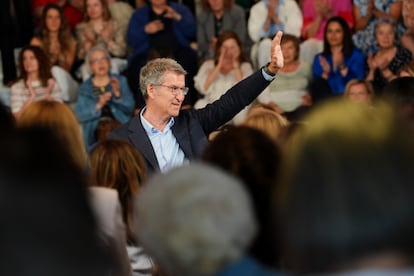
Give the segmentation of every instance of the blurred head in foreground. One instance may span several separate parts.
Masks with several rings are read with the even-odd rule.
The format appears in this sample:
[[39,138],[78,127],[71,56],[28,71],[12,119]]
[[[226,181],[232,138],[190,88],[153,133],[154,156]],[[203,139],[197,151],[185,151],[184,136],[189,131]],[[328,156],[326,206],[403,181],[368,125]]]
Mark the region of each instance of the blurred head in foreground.
[[255,224],[249,198],[239,181],[219,170],[202,164],[191,164],[191,165],[174,169],[165,174],[159,174],[150,179],[138,199],[138,230],[140,242],[154,258],[162,270],[169,274],[185,276],[194,275],[213,275],[219,270],[243,256],[255,233]]
[[280,159],[280,152],[275,140],[274,142],[266,133],[254,128],[243,126],[231,127],[217,135],[215,139],[209,144],[203,154],[203,160],[223,169],[229,173],[241,179],[248,192],[252,199],[255,215],[258,221],[258,234],[253,242],[249,253],[259,261],[264,264],[273,265],[277,258],[274,238],[274,230],[271,224],[272,191],[274,190],[279,173]]
[[56,137],[67,147],[71,158],[80,168],[85,168],[86,164],[86,153],[79,123],[74,113],[69,106],[63,103],[55,101],[42,100],[31,103],[22,113],[17,122],[19,127],[37,127],[46,128],[53,132]]
[[403,269],[412,265],[414,249],[414,204],[412,199],[414,195],[414,169],[414,140],[408,128],[391,106],[379,102],[374,109],[366,105],[358,105],[345,101],[338,101],[321,106],[308,116],[306,128],[299,129],[292,138],[284,163],[281,194],[279,205],[284,259],[288,268],[295,272],[317,273],[349,270],[370,269]]
[[59,141],[50,130],[34,128],[28,129],[24,128],[0,137],[0,219],[5,226],[0,229],[1,244],[0,275],[104,275],[110,268],[110,261],[102,250],[102,245],[97,236],[97,228],[88,201],[85,175],[70,156],[67,147]]

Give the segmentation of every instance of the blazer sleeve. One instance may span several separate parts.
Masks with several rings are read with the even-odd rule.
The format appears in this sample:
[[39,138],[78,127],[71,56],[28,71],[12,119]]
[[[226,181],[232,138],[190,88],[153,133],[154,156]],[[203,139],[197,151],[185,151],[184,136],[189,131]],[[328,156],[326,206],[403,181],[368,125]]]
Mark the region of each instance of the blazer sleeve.
[[222,96],[216,101],[201,109],[195,110],[192,111],[199,121],[205,133],[208,134],[215,130],[222,125],[231,119],[244,108],[254,101],[259,94],[268,86],[270,82],[266,80],[263,76],[262,70],[261,69],[256,72],[245,79],[241,81],[231,88]]

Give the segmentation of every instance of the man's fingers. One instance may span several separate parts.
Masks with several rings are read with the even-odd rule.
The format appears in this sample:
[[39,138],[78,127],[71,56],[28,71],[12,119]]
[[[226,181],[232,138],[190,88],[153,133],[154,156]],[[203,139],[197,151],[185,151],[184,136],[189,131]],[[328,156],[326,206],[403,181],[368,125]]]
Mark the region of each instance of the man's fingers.
[[274,48],[276,45],[280,45],[281,39],[283,35],[283,32],[282,31],[278,31],[274,38],[272,42]]

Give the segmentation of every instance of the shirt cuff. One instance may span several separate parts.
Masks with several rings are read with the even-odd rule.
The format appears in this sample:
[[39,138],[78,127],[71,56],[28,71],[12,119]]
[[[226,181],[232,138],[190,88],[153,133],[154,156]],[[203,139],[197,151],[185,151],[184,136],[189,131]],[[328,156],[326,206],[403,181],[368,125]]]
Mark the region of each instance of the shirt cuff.
[[273,76],[270,75],[265,72],[264,68],[261,69],[262,75],[263,76],[265,80],[269,81],[269,82],[274,80],[276,77],[276,76],[277,75]]

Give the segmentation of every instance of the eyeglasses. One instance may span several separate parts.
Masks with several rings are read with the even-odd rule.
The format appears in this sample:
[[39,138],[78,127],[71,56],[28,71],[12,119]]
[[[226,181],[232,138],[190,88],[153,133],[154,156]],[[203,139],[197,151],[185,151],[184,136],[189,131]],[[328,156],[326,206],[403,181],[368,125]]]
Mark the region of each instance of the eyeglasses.
[[175,96],[176,96],[180,93],[182,93],[185,97],[188,93],[189,89],[188,87],[179,88],[181,87],[173,86],[171,86],[159,84],[155,86],[160,86],[164,87],[169,88],[170,92]]
[[99,58],[90,59],[89,62],[93,64],[94,63],[103,62],[101,61],[106,61],[109,59],[106,57],[97,57]]

